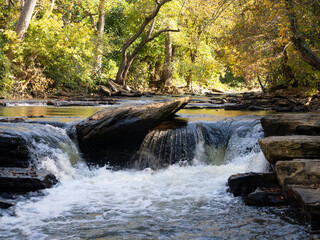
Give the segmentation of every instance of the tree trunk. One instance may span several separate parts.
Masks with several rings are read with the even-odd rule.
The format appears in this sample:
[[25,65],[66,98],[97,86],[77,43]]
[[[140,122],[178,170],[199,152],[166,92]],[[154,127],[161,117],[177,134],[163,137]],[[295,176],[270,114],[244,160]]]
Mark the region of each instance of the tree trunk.
[[[132,63],[138,54],[141,49],[149,42],[156,38],[163,33],[171,31],[177,32],[180,30],[172,30],[167,28],[159,31],[152,35],[154,28],[155,18],[159,12],[161,7],[172,0],[164,0],[160,1],[156,0],[155,5],[150,15],[147,16],[135,34],[127,40],[125,42],[122,47],[122,59],[117,75],[115,82],[122,85],[126,85],[126,78],[130,67]],[[147,26],[151,21],[151,24],[148,31],[146,36],[141,41],[131,54],[127,54],[128,49],[142,34]]]
[[285,0],[287,10],[289,19],[290,21],[290,28],[293,36],[292,37],[292,41],[301,59],[316,69],[320,71],[320,58],[310,49],[305,40],[301,35],[299,31],[299,27],[298,25],[296,16],[294,12],[293,1],[294,0]]
[[21,41],[24,37],[25,33],[26,32],[32,17],[33,12],[37,1],[35,0],[26,0],[24,5],[18,22],[15,30],[18,37]]
[[288,51],[284,50],[283,55],[283,59],[281,64],[281,68],[284,80],[286,82],[287,86],[298,87],[298,83],[293,72],[291,68],[287,63],[289,59],[288,58],[287,52]]
[[162,83],[162,85],[166,86],[170,86],[172,83],[173,68],[172,52],[172,44],[171,40],[170,33],[166,33],[165,42],[165,56],[163,70],[161,79]]
[[94,65],[95,73],[98,74],[100,73],[102,66],[102,61],[103,47],[103,43],[102,45],[104,31],[105,21],[105,0],[100,0],[99,5],[99,18],[97,26],[97,43],[95,53],[95,60]]
[[[189,71],[187,78],[187,86],[188,90],[192,90],[192,86],[193,72],[192,67]],[[196,61],[197,50],[191,50],[190,56],[191,60],[191,64],[194,65]]]

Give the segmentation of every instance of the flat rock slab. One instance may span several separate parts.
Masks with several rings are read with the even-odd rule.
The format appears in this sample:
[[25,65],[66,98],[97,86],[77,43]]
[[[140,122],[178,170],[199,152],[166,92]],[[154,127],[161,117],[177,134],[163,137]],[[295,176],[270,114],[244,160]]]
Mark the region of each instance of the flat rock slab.
[[31,168],[0,168],[0,192],[13,193],[23,193],[33,191],[41,190],[46,188],[50,188],[58,182],[56,178],[51,174],[45,171],[35,170]]
[[297,135],[292,136],[274,136],[260,139],[259,144],[266,158],[270,163],[274,164],[278,161],[284,160],[301,159],[320,159],[320,136],[313,136]]
[[284,186],[290,184],[297,185],[301,185],[320,184],[320,159],[298,159],[300,160],[284,161],[278,161],[275,166],[275,172],[278,180],[281,186]]
[[320,135],[320,114],[314,113],[299,113],[295,114],[294,113],[290,114],[277,114],[266,116],[261,119],[261,123],[265,133],[265,137],[272,136],[278,136],[298,134],[299,135]]
[[181,98],[172,101],[148,104],[146,105],[122,106],[114,108],[108,108],[100,111],[83,121],[79,123],[75,126],[76,134],[80,149],[84,154],[87,161],[101,165],[109,164],[122,166],[126,164],[139,149],[141,143],[148,132],[182,108],[191,100],[188,98]]
[[294,207],[302,209],[305,212],[319,212],[320,210],[320,186],[310,185],[311,186],[295,185],[287,185],[285,189],[285,194],[289,203]]
[[233,175],[229,177],[228,181],[228,185],[230,189],[230,191],[235,197],[238,196],[246,196],[250,194],[260,187],[269,188],[279,188],[279,186],[276,180],[274,173],[254,173],[250,172],[252,173],[246,173]]

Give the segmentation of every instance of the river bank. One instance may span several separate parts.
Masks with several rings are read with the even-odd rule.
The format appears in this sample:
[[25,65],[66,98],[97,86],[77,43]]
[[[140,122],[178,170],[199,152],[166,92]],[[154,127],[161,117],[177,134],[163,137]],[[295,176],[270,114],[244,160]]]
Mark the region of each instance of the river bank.
[[319,111],[320,107],[320,94],[315,94],[310,96],[300,92],[299,93],[293,92],[276,92],[272,94],[266,94],[259,92],[229,93],[206,93],[205,95],[195,94],[186,94],[166,95],[156,94],[153,92],[147,92],[136,97],[120,96],[105,96],[105,94],[93,94],[91,95],[85,94],[74,96],[66,94],[60,95],[53,95],[48,99],[0,99],[0,106],[32,105],[55,106],[87,106],[110,105],[119,104],[128,101],[148,101],[163,101],[172,98],[176,98],[184,96],[190,97],[190,102],[184,109],[220,109],[246,111],[264,111],[287,112],[312,112]]

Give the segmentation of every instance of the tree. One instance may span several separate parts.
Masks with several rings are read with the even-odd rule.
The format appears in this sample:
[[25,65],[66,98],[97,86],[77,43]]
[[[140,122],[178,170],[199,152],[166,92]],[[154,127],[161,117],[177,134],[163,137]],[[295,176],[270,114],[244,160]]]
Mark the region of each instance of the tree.
[[95,74],[99,73],[101,71],[102,63],[102,56],[103,54],[102,43],[104,31],[105,21],[105,0],[100,0],[99,3],[99,7],[98,11],[99,16],[98,23],[96,28],[97,36],[97,43],[95,53],[95,57],[94,68]]
[[[168,32],[176,32],[180,31],[167,28],[160,30],[153,34],[155,23],[156,17],[161,9],[164,5],[173,0],[163,0],[159,2],[156,0],[153,8],[151,13],[147,16],[134,35],[125,41],[125,42],[122,46],[122,57],[121,62],[116,78],[116,82],[122,85],[126,85],[126,80],[128,72],[134,60],[137,56],[140,50],[149,42],[153,40],[159,36],[163,33]],[[132,52],[128,54],[128,49],[137,39],[141,37],[145,29],[150,23],[150,25],[146,36],[142,37],[140,43],[136,46]]]
[[17,35],[20,40],[22,40],[27,30],[32,17],[33,12],[36,5],[37,0],[26,0],[24,5],[19,19],[17,25],[15,29]]
[[176,46],[172,46],[172,42],[169,31],[168,33],[167,31],[165,38],[165,55],[163,69],[162,73],[161,80],[163,86],[168,86],[172,85],[173,65],[174,60],[176,53]]
[[291,39],[301,59],[319,71],[320,71],[320,58],[312,51],[308,45],[300,32],[299,27],[297,20],[297,18],[294,11],[293,0],[285,0],[288,15],[290,23],[290,28],[292,33],[292,37]]

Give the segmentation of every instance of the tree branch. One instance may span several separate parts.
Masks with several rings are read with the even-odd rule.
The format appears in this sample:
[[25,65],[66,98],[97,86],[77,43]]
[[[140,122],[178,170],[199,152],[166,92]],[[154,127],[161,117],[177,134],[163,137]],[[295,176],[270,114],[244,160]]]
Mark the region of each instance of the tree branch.
[[138,38],[140,37],[143,32],[146,26],[156,17],[159,12],[161,7],[166,3],[171,1],[173,0],[164,0],[160,2],[156,1],[156,3],[153,11],[150,15],[145,18],[145,20],[140,27],[136,33],[136,34],[131,37],[124,43],[122,48],[125,49],[126,49]]

